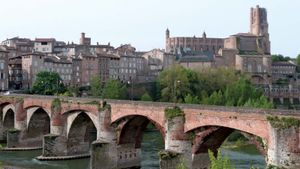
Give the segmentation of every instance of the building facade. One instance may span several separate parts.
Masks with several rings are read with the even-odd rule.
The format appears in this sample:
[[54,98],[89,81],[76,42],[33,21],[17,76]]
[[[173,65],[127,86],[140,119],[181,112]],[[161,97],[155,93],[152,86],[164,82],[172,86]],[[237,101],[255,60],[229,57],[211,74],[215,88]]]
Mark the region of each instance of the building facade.
[[159,74],[159,73],[165,69],[166,69],[175,63],[176,56],[172,54],[168,53],[165,52],[159,49],[154,49],[142,55],[143,59],[144,67],[144,73],[145,77],[143,81],[148,82],[150,82],[155,81]]
[[8,77],[9,79],[8,74],[9,76],[8,71],[8,53],[4,48],[0,47],[0,90],[3,91],[8,90]]
[[53,38],[36,38],[34,42],[34,50],[35,52],[48,53],[52,53],[54,52],[54,48],[56,40]]
[[187,48],[196,51],[209,51],[213,53],[217,53],[218,51],[224,47],[224,39],[222,38],[209,38],[207,37],[205,31],[202,36],[203,37],[195,37],[197,36],[191,37],[170,37],[170,32],[168,28],[166,31],[166,52],[168,53],[177,54],[181,48],[182,49]]
[[46,71],[51,72],[55,72],[59,74],[63,83],[66,85],[70,85],[72,78],[71,80],[72,74],[72,64],[70,61],[56,57],[50,57],[45,55],[41,53],[30,53],[32,54],[28,54],[22,55],[22,84],[23,88],[27,88],[30,89],[35,81],[36,80],[36,76],[39,72]]
[[138,82],[138,78],[140,74],[143,70],[144,69],[143,65],[143,57],[140,57],[132,55],[122,55],[120,56],[119,71],[119,80],[124,83],[131,82],[131,81]]

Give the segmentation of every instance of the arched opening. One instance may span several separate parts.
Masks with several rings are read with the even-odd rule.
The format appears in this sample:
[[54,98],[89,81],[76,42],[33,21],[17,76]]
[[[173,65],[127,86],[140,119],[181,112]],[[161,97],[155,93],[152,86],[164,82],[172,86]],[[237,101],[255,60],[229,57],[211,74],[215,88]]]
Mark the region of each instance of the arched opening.
[[118,147],[119,164],[120,166],[131,167],[154,168],[159,168],[159,161],[158,152],[164,149],[164,135],[162,126],[150,120],[146,117],[142,116],[129,116],[125,118],[119,124],[119,129],[120,127],[118,140],[119,148]]
[[87,114],[83,112],[81,112],[75,119],[72,124],[68,134],[68,142],[67,147],[68,151],[68,155],[88,154],[91,146],[91,143],[97,139],[97,130],[93,122]]
[[252,134],[244,132],[234,129],[225,127],[215,126],[206,126],[194,130],[195,136],[193,143],[193,153],[194,155],[193,166],[204,168],[209,165],[208,150],[211,150],[216,156],[219,149],[223,155],[228,157],[233,165],[237,168],[249,168],[253,166],[261,168],[264,168],[266,164],[265,162],[266,148],[264,145],[265,144],[261,138]]
[[10,129],[14,128],[14,122],[15,124],[14,119],[15,118],[14,111],[12,109],[8,109],[8,110],[4,118],[3,123],[3,140],[6,141],[7,135],[7,131]]
[[42,145],[43,136],[50,133],[50,118],[47,112],[42,108],[38,108],[33,114],[30,119],[28,124],[27,135],[28,141],[32,142],[32,145],[34,142],[34,145]]
[[267,84],[267,82],[265,78],[263,76],[259,75],[253,75],[252,77],[251,75],[251,80],[252,84],[258,84],[262,85]]

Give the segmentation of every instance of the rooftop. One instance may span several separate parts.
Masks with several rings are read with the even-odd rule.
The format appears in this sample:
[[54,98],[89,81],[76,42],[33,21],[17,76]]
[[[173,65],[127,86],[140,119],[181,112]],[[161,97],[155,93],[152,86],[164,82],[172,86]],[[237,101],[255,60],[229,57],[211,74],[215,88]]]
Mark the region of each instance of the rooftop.
[[37,38],[36,37],[35,42],[52,42],[56,41],[55,38]]
[[273,61],[272,66],[297,66],[295,64],[287,61],[276,61],[278,62],[274,62]]

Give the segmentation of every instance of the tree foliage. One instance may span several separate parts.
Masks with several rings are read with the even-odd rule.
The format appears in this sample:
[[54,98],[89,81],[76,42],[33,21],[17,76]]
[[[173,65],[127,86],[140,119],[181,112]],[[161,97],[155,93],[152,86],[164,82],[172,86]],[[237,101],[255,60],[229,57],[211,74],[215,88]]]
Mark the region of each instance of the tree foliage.
[[272,60],[273,62],[282,61],[288,61],[292,59],[290,57],[281,55],[282,54],[278,54],[276,55],[272,55]]
[[49,95],[60,94],[65,92],[65,87],[58,73],[54,72],[53,72],[41,71],[43,72],[39,72],[36,76],[36,79],[32,87],[32,91],[34,94]]
[[210,150],[208,151],[209,157],[211,162],[210,169],[234,169],[236,168],[232,166],[230,161],[228,157],[226,156],[223,157],[219,149],[219,152],[218,150],[217,157],[215,157],[213,152]]
[[263,94],[262,90],[251,84],[250,79],[247,75],[243,74],[238,71],[229,68],[207,69],[200,72],[195,71],[186,69],[178,65],[174,65],[174,66],[167,70],[163,71],[160,75],[158,79],[158,83],[160,87],[161,97],[161,101],[180,102],[195,104],[219,105],[230,106],[241,106],[265,108],[272,108],[273,106]]
[[96,97],[100,97],[102,94],[102,88],[101,79],[99,75],[96,75],[91,78],[90,86],[91,84],[91,88],[90,92],[91,90],[91,95]]
[[126,99],[127,97],[127,89],[126,85],[122,84],[121,82],[117,80],[109,79],[106,83],[104,88],[103,91],[103,97],[109,99]]
[[143,94],[141,98],[142,101],[153,101],[152,97],[147,93],[149,92],[147,92]]
[[190,85],[188,77],[188,71],[181,66],[176,64],[167,69],[161,73],[158,79],[159,84],[160,82],[161,92],[161,100],[164,101],[169,101],[178,102],[176,101],[182,102],[183,99],[186,94],[190,93],[190,89],[189,85]]

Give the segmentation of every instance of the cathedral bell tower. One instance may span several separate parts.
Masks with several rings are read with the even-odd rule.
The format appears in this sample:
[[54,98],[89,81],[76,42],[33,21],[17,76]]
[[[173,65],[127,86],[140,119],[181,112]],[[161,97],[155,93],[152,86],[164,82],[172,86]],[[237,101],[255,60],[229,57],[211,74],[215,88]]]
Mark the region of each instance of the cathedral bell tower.
[[270,54],[270,45],[268,29],[267,12],[268,11],[264,8],[260,8],[258,5],[254,8],[251,8],[250,19],[250,33],[257,36],[261,36],[263,40],[263,47],[264,53],[269,54]]

